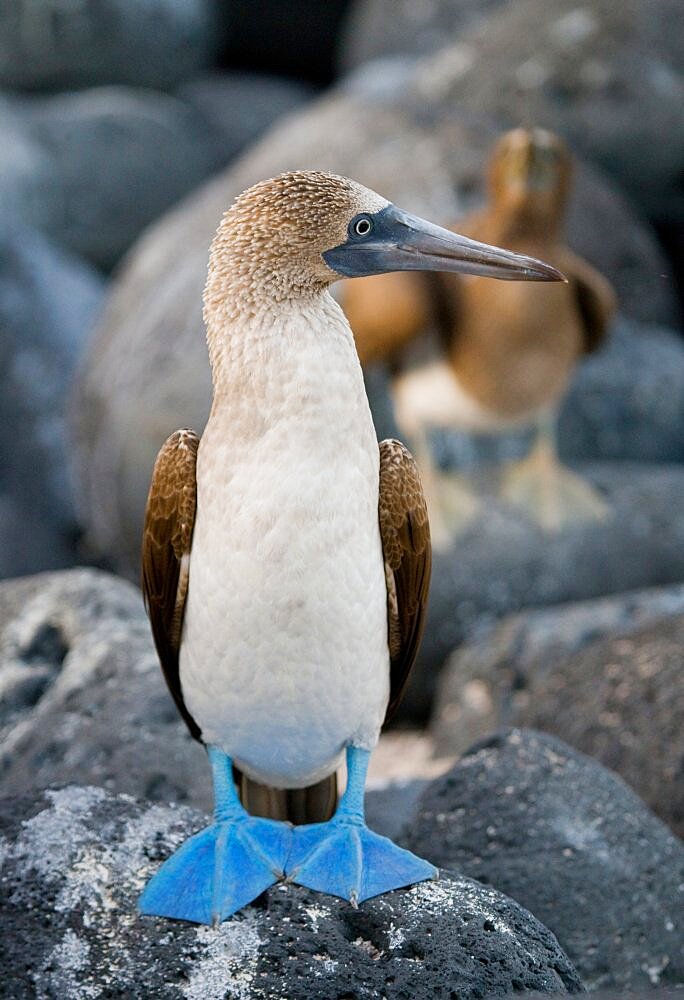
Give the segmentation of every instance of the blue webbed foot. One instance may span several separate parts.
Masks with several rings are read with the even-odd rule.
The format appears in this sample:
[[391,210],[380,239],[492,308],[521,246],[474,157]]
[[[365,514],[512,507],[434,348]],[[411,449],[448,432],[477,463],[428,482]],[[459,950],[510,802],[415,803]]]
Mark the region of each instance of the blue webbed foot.
[[244,817],[215,823],[190,838],[168,859],[147,885],[139,901],[139,909],[142,914],[161,916],[205,924],[217,923],[238,911],[283,877],[293,830],[284,823],[251,817],[245,813]]
[[286,870],[288,880],[311,889],[347,899],[354,905],[374,896],[437,876],[437,870],[433,865],[396,845],[389,839],[371,831],[360,818],[337,815],[326,823],[296,827],[293,832],[292,847]]
[[292,828],[288,824],[250,816],[240,803],[232,776],[232,761],[218,748],[209,746],[208,753],[212,769],[216,804],[213,824],[187,840],[163,865],[147,885],[139,901],[139,909],[142,914],[168,917],[206,924],[217,923],[238,911],[283,877],[292,839]]

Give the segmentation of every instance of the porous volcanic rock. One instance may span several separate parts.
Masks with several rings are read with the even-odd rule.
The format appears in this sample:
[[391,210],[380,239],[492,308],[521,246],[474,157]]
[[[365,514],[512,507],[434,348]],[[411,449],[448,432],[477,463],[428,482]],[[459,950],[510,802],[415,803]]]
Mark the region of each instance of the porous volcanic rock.
[[52,5],[21,0],[2,4],[2,32],[0,36],[0,86],[12,90],[66,90],[107,83],[123,83],[155,88],[171,86],[209,63],[217,42],[214,5],[208,0],[147,0],[143,5],[134,0],[90,0],[86,3]]
[[206,809],[211,806],[211,786],[204,752],[190,737],[163,682],[139,591],[130,584],[99,571],[78,569],[2,582],[0,586],[0,793],[11,794],[61,781],[89,782],[157,800],[189,801]]
[[14,215],[0,215],[0,505],[0,578],[71,564],[74,560],[73,543],[77,527],[67,472],[68,447],[64,413],[71,377],[104,296],[104,282],[91,267],[50,243],[41,234],[19,223]]
[[684,639],[684,588],[678,586],[523,612],[506,619],[455,651],[441,676],[432,722],[436,753],[446,756],[462,753],[473,740],[505,725],[528,725],[555,734],[620,774],[662,820],[684,836],[684,696],[681,679]]
[[576,965],[587,988],[612,987],[643,990],[654,985],[675,986],[684,984],[684,846],[615,774],[551,736],[524,730],[509,730],[477,743],[449,773],[431,783],[404,835],[405,844],[440,865],[448,866],[508,893],[549,926]]
[[0,975],[13,1000],[45,1000],[56,995],[71,1000],[106,994],[113,1000],[137,994],[143,982],[146,1000],[221,1000],[228,997],[270,1000],[329,1000],[330,996],[414,1000],[459,996],[459,1000],[477,1000],[533,990],[549,993],[582,992],[579,977],[551,934],[533,916],[499,892],[462,876],[443,873],[440,879],[365,902],[357,909],[342,901],[292,886],[273,888],[257,903],[215,929],[136,915],[136,900],[145,882],[164,857],[206,821],[188,808],[171,808],[113,796],[99,788],[70,786],[24,799],[4,799],[0,804],[0,830],[3,860],[0,899],[3,923],[13,931],[0,937]]

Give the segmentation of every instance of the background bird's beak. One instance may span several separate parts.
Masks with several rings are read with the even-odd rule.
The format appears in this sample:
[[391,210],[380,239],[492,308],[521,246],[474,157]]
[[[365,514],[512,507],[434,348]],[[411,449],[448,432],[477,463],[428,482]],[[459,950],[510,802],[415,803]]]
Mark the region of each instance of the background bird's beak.
[[511,280],[565,281],[563,274],[554,267],[534,258],[472,240],[409,214],[390,204],[383,210],[369,217],[373,223],[372,231],[366,236],[351,235],[344,244],[323,253],[323,257],[330,268],[345,277],[365,276],[403,270],[451,271]]

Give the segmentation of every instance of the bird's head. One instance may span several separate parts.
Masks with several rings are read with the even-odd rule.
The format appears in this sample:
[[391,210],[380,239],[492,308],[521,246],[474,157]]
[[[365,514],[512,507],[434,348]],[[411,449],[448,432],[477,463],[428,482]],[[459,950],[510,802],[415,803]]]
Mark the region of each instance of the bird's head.
[[283,301],[319,291],[342,277],[364,276],[402,270],[431,270],[456,271],[502,278],[544,281],[563,280],[557,269],[529,257],[473,241],[405,212],[374,192],[349,179],[320,171],[295,171],[259,183],[242,193],[223,217],[212,246],[205,302],[207,310],[228,292],[249,301]]
[[489,165],[489,186],[492,199],[497,206],[507,211],[527,211],[535,213],[548,222],[560,220],[565,208],[570,187],[572,167],[569,151],[558,135],[541,128],[517,128],[504,134],[494,148]]

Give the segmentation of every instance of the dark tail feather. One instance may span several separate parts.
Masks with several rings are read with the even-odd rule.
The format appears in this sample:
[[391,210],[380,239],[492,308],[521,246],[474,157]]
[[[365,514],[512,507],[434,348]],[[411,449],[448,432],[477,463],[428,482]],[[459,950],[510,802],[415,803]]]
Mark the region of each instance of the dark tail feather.
[[242,802],[250,815],[290,822],[297,825],[327,821],[334,813],[337,803],[337,777],[334,773],[316,784],[302,789],[274,789],[257,783],[235,769],[235,776]]

